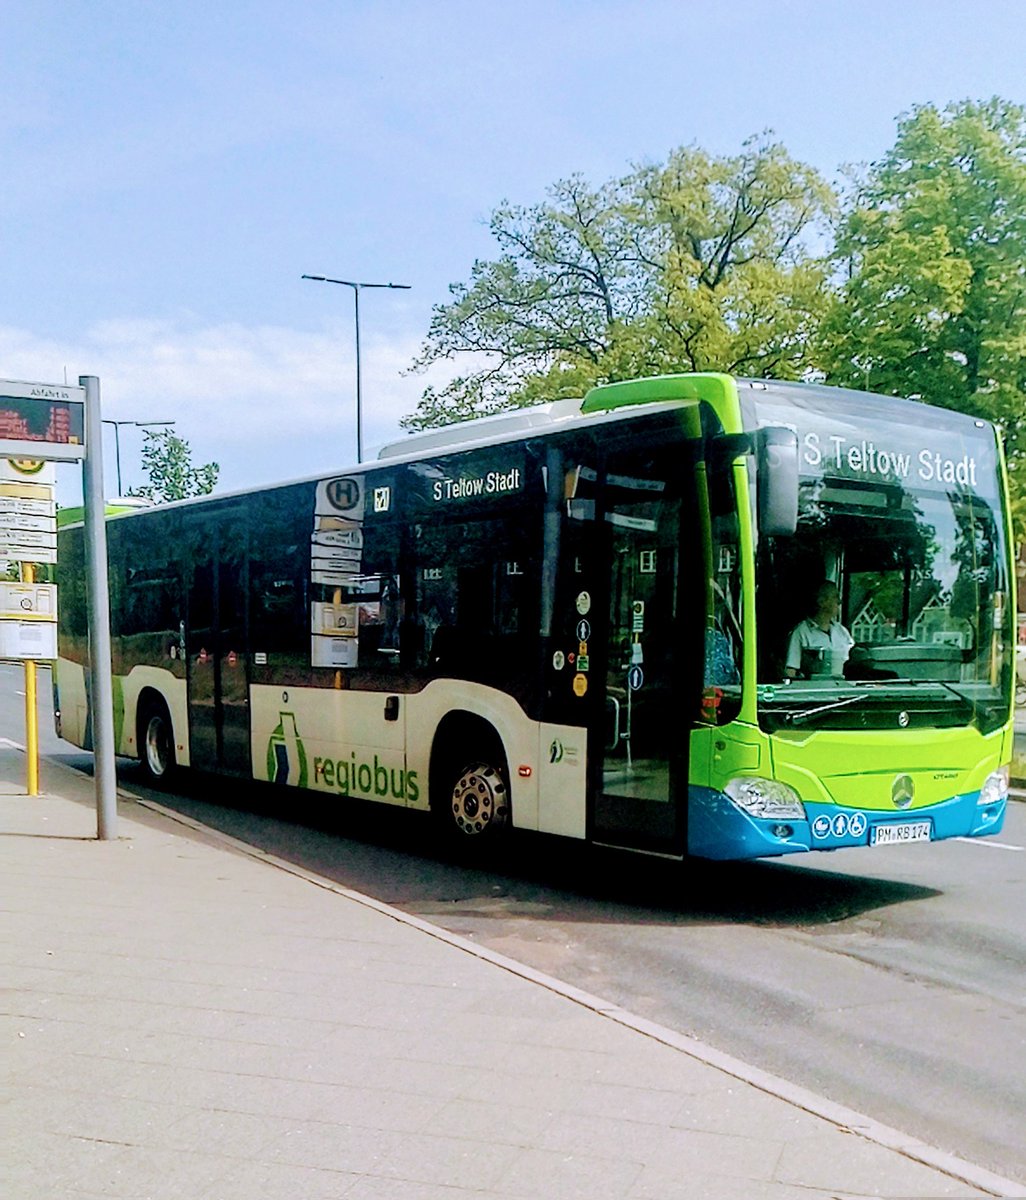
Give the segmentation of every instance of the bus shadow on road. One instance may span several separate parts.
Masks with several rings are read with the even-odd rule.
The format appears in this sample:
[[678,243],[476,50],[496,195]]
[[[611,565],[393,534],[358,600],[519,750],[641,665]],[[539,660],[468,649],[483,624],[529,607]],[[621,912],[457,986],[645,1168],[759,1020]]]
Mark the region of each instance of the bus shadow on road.
[[832,871],[828,868],[770,860],[718,863],[694,859],[679,863],[518,831],[497,848],[471,853],[440,836],[429,816],[357,801],[345,803],[253,781],[226,780],[191,772],[176,779],[174,794],[147,790],[138,767],[126,762],[120,773],[123,784],[131,791],[286,860],[403,909],[433,917],[508,919],[512,917],[609,923],[702,925],[715,922],[798,927],[832,924],[864,913],[939,895],[937,890],[899,879]]
[[624,867],[624,876],[606,889],[607,900],[633,909],[635,922],[709,923],[726,921],[759,925],[800,927],[836,923],[875,910],[938,896],[937,890],[899,879],[844,873],[806,866],[799,868],[778,860],[720,863],[692,859],[678,865],[662,864],[656,868],[633,862]]

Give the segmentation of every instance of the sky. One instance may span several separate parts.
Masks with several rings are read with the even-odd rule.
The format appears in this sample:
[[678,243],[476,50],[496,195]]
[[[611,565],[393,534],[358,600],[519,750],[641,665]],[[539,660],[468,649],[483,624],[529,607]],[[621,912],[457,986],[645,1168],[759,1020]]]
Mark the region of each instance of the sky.
[[[770,128],[792,155],[836,181],[843,165],[877,160],[894,144],[897,118],[915,105],[992,97],[1026,104],[1026,0],[734,0],[729,4],[675,0],[518,0],[517,4],[450,0],[305,0],[301,3],[173,0],[0,0],[0,255],[0,379],[75,383],[80,375],[99,376],[104,419],[173,422],[197,463],[220,463],[219,491],[337,471],[355,462],[355,327],[352,289],[302,280],[303,273],[410,287],[364,291],[360,303],[364,457],[402,435],[398,420],[415,408],[424,387],[455,375],[459,364],[439,364],[426,375],[409,373],[437,305],[447,302],[450,284],[468,281],[474,260],[495,257],[487,219],[500,202],[534,205],[554,181],[578,172],[597,185],[690,143],[729,156],[750,136]],[[123,490],[143,483],[140,429],[120,428]],[[59,467],[59,498],[73,504],[81,490],[78,466]],[[106,427],[105,491],[115,495],[113,430]]]

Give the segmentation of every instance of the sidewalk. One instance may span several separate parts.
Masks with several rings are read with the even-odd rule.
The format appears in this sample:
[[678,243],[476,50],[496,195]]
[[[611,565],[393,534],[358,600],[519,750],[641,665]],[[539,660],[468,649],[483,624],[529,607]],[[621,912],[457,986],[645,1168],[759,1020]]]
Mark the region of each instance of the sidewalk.
[[196,1200],[550,1200],[726,1200],[1024,1195],[1023,1188],[915,1141],[408,916],[159,810],[121,797],[118,842],[97,842],[93,781],[44,760],[41,798],[24,796],[24,756],[0,738],[0,870],[3,880],[3,1022],[8,1030],[0,1192],[7,1200],[114,1197]]

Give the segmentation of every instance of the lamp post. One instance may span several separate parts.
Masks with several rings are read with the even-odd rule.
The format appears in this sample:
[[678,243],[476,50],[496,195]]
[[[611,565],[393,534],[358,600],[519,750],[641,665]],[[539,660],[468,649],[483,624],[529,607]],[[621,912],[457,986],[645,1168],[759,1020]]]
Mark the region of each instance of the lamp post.
[[360,341],[359,298],[360,290],[366,288],[378,288],[398,290],[409,290],[411,285],[388,283],[377,283],[359,282],[325,277],[321,275],[313,275],[303,274],[302,279],[332,283],[353,288],[355,311],[356,381],[356,435],[357,463],[362,462],[362,407]]
[[122,487],[119,432],[121,426],[133,426],[143,428],[154,426],[170,426],[175,424],[175,420],[143,421],[102,419],[102,423],[114,426],[115,442],[116,472],[117,476],[118,497],[122,496]]

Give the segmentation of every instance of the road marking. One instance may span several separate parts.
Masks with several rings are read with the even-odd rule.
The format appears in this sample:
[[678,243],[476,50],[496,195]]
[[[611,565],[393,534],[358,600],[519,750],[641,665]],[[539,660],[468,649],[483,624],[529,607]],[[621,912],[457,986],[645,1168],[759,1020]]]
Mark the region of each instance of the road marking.
[[1021,852],[1026,851],[1026,847],[1010,844],[990,841],[972,837],[956,837],[953,840],[988,848]]

